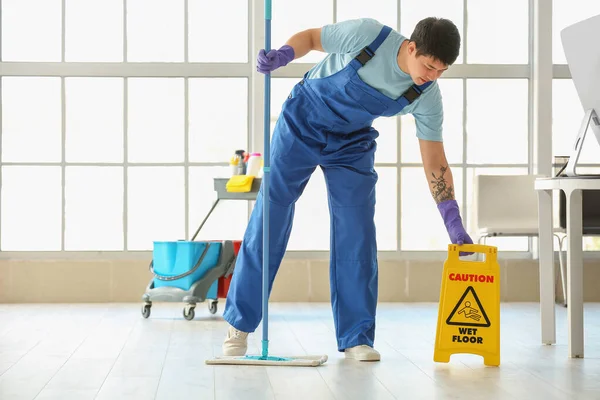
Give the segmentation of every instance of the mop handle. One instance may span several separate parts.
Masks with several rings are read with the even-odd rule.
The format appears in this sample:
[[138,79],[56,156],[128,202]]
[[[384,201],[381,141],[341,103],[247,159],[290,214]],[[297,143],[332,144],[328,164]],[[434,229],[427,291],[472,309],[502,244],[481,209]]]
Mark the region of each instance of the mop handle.
[[[263,251],[262,280],[262,308],[263,320],[262,355],[264,358],[268,357],[268,291],[269,281],[268,277],[269,265],[269,192],[270,155],[270,73],[266,73],[265,78],[264,107],[264,144],[263,191]],[[265,8],[265,51],[268,52],[271,48],[271,0],[265,0],[264,4]]]

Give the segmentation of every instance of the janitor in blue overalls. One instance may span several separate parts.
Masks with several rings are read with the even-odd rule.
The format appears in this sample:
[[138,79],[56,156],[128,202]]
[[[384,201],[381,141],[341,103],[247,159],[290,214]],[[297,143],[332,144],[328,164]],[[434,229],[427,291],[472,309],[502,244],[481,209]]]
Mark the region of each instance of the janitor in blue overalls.
[[[321,167],[326,181],[331,219],[330,266],[331,299],[338,348],[348,358],[364,361],[380,360],[380,354],[373,348],[378,290],[378,272],[376,234],[374,221],[377,174],[374,168],[377,132],[371,125],[377,117],[410,113],[414,116],[426,178],[453,244],[473,243],[463,226],[454,193],[453,178],[445,156],[442,139],[443,108],[441,95],[436,80],[458,58],[461,36],[452,21],[429,17],[418,23],[410,39],[372,19],[350,20],[300,32],[291,37],[281,49],[259,52],[257,70],[262,73],[269,73],[314,50],[327,53],[326,57],[306,74],[295,86],[283,105],[272,138],[270,181],[270,289],[286,249],[293,221],[294,207],[315,168]],[[224,317],[230,325],[223,347],[223,355],[240,356],[246,354],[248,333],[255,331],[261,321],[262,255],[262,193],[260,191],[245,234],[228,295]]]

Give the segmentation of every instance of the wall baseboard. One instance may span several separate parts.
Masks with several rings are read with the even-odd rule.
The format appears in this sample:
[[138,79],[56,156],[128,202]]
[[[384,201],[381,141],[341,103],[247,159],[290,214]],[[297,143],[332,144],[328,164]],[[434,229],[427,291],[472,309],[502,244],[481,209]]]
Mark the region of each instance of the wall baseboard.
[[[130,260],[1,260],[0,265],[0,303],[93,303],[116,302],[139,302],[151,278],[147,261]],[[437,261],[379,261],[379,302],[438,302],[443,262]],[[328,260],[306,260],[290,259],[283,262],[275,281],[271,297],[272,302],[330,302],[329,264]],[[539,285],[538,262],[534,260],[501,260],[501,301],[506,302],[539,302]],[[596,285],[600,280],[600,261],[584,262],[584,301],[600,302],[600,291]],[[556,292],[558,301],[562,301],[562,289],[557,278]]]

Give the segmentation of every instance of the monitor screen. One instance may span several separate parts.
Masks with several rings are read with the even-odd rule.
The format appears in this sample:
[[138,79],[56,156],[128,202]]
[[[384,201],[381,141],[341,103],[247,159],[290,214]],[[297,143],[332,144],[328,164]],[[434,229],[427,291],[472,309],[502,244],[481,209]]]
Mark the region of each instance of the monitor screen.
[[[600,47],[596,41],[600,36],[600,14],[564,28],[561,32],[561,39],[571,76],[579,98],[584,111],[594,109],[597,115],[595,120],[590,121],[590,125],[591,131],[588,131],[588,136],[593,133],[600,146]],[[574,132],[574,139],[577,132]]]

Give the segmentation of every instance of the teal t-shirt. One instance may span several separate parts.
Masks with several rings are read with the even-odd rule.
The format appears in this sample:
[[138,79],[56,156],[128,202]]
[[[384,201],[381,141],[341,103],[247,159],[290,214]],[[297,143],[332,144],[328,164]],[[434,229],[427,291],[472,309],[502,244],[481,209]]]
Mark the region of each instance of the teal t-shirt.
[[[383,25],[374,19],[363,18],[326,25],[322,28],[321,35],[322,47],[327,54],[325,58],[311,69],[308,74],[307,79],[323,78],[329,76],[342,69],[379,35]],[[408,38],[393,30],[380,46],[371,60],[358,70],[358,74],[363,81],[387,96],[394,99],[398,98],[414,83],[409,75],[401,70],[397,62],[397,56],[401,43]],[[438,84],[434,81],[422,94],[417,100],[403,109],[399,115],[412,114],[415,119],[417,137],[424,140],[435,141],[442,141],[442,134],[443,112],[442,99]]]

